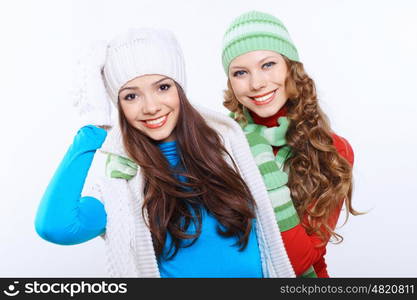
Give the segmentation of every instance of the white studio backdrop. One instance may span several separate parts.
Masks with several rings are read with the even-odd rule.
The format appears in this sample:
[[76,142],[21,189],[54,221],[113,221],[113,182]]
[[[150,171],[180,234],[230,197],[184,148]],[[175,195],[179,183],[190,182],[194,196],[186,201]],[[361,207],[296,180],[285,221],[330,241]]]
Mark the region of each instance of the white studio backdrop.
[[417,1],[311,1],[247,0],[101,1],[2,1],[0,5],[0,91],[2,107],[0,113],[2,139],[0,183],[3,196],[0,202],[0,277],[106,277],[103,241],[99,238],[74,246],[53,245],[37,236],[33,223],[38,204],[47,185],[78,129],[78,119],[68,92],[71,87],[73,63],[81,48],[96,39],[108,39],[130,27],[156,27],[169,28],[176,34],[185,54],[188,82],[187,94],[192,102],[226,113],[222,105],[222,91],[227,86],[220,59],[221,39],[224,31],[233,18],[248,10],[258,10],[272,13],[282,20],[288,29],[307,71],[316,82],[322,107],[329,117],[334,131],[349,140],[355,153],[353,205],[357,210],[369,212],[363,216],[353,217],[337,231],[346,239],[339,245],[328,245],[326,259],[330,275],[336,277],[417,277],[416,233],[417,191],[417,128],[416,124],[417,100],[415,90],[417,86]]

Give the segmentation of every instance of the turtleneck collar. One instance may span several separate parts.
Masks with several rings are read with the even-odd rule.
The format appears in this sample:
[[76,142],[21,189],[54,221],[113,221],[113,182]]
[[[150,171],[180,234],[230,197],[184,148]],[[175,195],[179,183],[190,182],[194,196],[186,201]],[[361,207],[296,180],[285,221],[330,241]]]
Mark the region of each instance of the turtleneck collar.
[[175,166],[178,164],[179,160],[177,145],[176,141],[171,141],[167,142],[158,142],[157,145],[170,164],[171,166]]
[[286,116],[287,112],[286,106],[284,105],[278,112],[271,116],[264,118],[259,116],[255,113],[252,111],[248,110],[252,118],[254,123],[268,127],[268,128],[273,127],[278,125],[278,121],[277,121],[279,117]]

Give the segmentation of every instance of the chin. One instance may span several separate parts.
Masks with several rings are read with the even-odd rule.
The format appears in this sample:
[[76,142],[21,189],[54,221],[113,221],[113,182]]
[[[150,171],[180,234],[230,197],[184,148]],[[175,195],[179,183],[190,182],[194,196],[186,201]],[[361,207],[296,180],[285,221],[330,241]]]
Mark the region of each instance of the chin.
[[254,111],[253,109],[252,111],[260,117],[265,118],[272,116],[278,112],[279,111],[279,107],[278,109],[273,107],[267,108],[263,108],[255,107]]
[[152,134],[153,135],[148,134],[148,137],[155,141],[161,142],[169,138],[171,134],[171,130],[170,132],[164,132]]
[[161,142],[162,141],[168,138],[169,135],[148,135],[149,138],[155,141]]

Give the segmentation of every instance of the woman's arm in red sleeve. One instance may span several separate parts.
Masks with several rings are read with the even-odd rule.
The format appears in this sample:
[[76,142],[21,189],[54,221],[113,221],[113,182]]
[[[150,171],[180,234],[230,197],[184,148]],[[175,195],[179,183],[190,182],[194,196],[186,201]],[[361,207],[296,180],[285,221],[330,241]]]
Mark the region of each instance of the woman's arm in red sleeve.
[[[296,274],[298,276],[302,274],[312,265],[313,265],[323,257],[326,248],[327,242],[323,245],[320,237],[316,234],[308,235],[302,225],[300,224],[291,229],[281,233],[287,253]],[[338,217],[339,217],[343,202],[341,204],[333,213],[330,217],[328,223],[331,228],[334,229],[337,223]],[[304,223],[306,221],[306,217],[303,220]]]
[[333,144],[340,155],[346,159],[350,164],[353,168],[354,160],[354,153],[352,148],[348,141],[344,138],[337,135],[333,133],[332,136],[333,140]]
[[[328,241],[323,245],[319,246],[322,242],[321,238],[316,234],[308,235],[303,226],[300,224],[287,231],[281,233],[288,255],[297,276],[302,274],[312,265],[313,265],[321,259],[325,253],[326,246]],[[334,134],[333,137],[334,145],[341,156],[343,156],[353,167],[354,155],[351,145],[344,139]],[[343,204],[343,200],[340,204],[330,216],[328,224],[333,231],[335,229]],[[306,217],[305,215],[302,221],[306,223]]]

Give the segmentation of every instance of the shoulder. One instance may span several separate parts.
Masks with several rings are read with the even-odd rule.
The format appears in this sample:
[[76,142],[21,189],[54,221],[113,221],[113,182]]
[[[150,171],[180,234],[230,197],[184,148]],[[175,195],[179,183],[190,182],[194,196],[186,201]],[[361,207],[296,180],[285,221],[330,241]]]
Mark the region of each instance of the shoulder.
[[354,153],[352,148],[349,142],[344,138],[334,133],[332,133],[333,144],[340,155],[343,157],[353,166],[354,160]]
[[239,124],[233,119],[226,114],[215,111],[199,106],[193,105],[202,116],[209,126],[213,129],[218,133],[222,140],[224,145],[229,153],[234,159],[238,156],[243,159],[248,159],[252,158],[250,151],[249,145],[244,132]]
[[226,114],[215,111],[202,106],[197,105],[193,105],[194,107],[201,115],[210,127],[211,127],[220,133],[220,134],[225,135],[232,133],[243,133],[242,129],[236,121]]

